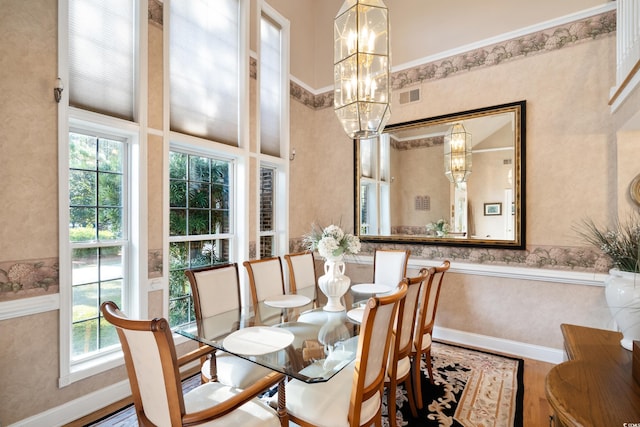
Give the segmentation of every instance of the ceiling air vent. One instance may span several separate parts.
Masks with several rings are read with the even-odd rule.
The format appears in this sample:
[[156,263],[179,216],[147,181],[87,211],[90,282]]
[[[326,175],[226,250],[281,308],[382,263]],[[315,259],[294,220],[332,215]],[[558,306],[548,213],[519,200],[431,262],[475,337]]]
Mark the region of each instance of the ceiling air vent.
[[403,92],[400,93],[400,104],[404,104],[416,102],[420,101],[420,90],[421,89],[418,88],[414,89]]
[[512,159],[510,158],[506,159],[503,159],[503,165],[511,165],[512,163]]

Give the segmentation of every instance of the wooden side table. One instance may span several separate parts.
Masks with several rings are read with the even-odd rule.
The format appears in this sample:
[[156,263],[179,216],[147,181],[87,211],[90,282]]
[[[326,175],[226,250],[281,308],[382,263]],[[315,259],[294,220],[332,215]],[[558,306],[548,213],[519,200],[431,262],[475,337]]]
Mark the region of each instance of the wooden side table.
[[562,324],[561,329],[564,337],[565,349],[569,360],[554,367],[547,375],[545,387],[547,398],[555,413],[556,426],[628,427],[635,426],[640,427],[640,385],[634,380],[632,372],[632,352],[624,349],[620,344],[621,334],[617,332],[573,325]]

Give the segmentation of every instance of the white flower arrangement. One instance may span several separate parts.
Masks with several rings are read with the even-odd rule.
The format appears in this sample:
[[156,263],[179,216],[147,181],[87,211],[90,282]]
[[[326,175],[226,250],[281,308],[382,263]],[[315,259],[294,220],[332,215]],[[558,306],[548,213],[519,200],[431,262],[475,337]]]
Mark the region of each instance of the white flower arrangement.
[[357,254],[361,248],[361,244],[359,239],[356,235],[345,233],[339,226],[331,224],[323,229],[314,225],[310,234],[304,237],[308,248],[313,251],[316,250],[324,259],[338,257],[344,255]]
[[426,226],[427,231],[434,232],[440,232],[444,234],[448,233],[448,232],[450,228],[449,224],[446,220],[441,218],[434,222],[428,223]]

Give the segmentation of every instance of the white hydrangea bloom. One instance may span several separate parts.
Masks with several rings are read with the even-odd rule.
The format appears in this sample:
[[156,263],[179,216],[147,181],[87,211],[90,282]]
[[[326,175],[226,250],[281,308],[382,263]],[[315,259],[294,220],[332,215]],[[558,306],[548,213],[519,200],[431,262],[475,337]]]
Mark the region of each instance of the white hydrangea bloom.
[[318,243],[318,250],[319,254],[323,257],[333,256],[335,250],[339,248],[338,242],[334,238],[330,237],[323,237]]

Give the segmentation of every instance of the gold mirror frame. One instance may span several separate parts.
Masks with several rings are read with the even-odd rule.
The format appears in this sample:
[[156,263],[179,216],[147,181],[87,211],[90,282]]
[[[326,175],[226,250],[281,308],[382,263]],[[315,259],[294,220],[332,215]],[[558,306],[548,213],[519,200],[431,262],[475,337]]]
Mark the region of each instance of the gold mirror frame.
[[[369,140],[354,140],[354,159],[355,183],[354,224],[355,232],[363,242],[400,243],[471,247],[481,247],[501,249],[525,249],[525,172],[526,100],[511,103],[390,125],[386,127],[381,137]],[[441,237],[432,235],[426,228],[426,224],[415,224],[406,226],[392,226],[391,202],[395,177],[394,170],[401,169],[390,160],[385,172],[372,160],[364,166],[360,155],[368,156],[370,152],[380,152],[378,143],[388,133],[390,139],[400,140],[410,135],[425,135],[438,128],[442,139],[442,128],[458,123],[472,123],[469,121],[489,121],[508,114],[512,115],[513,145],[513,161],[510,178],[513,186],[510,195],[512,199],[511,208],[493,200],[473,200],[465,195],[464,215],[466,221],[471,215],[471,208],[467,205],[474,205],[473,210],[484,209],[484,215],[497,215],[490,210],[496,205],[500,205],[499,215],[513,215],[513,231],[508,230],[505,237],[479,237],[471,233],[453,232]],[[364,195],[371,180],[367,174],[372,167],[378,169],[377,173],[381,176],[387,174],[375,185],[379,189],[384,185],[389,193],[386,197],[388,207],[388,231],[370,235],[369,225],[361,221],[361,212]],[[450,186],[446,208],[438,207],[442,212],[446,210],[449,221],[456,216],[452,193],[455,185],[446,183]],[[444,175],[444,161],[441,168],[434,167],[428,177],[440,181]],[[379,202],[382,198],[379,192],[374,203],[379,217],[381,211]],[[410,200],[401,200],[400,207],[414,205],[413,198],[409,195]],[[474,177],[473,167],[468,182],[483,175],[478,171]],[[415,209],[418,207],[421,196],[415,195]],[[411,174],[411,167],[403,168]],[[392,150],[388,147],[390,159]],[[376,231],[384,228],[378,225]],[[421,141],[428,139],[422,136]],[[472,161],[474,168],[477,163]],[[361,144],[373,144],[367,146]]]

